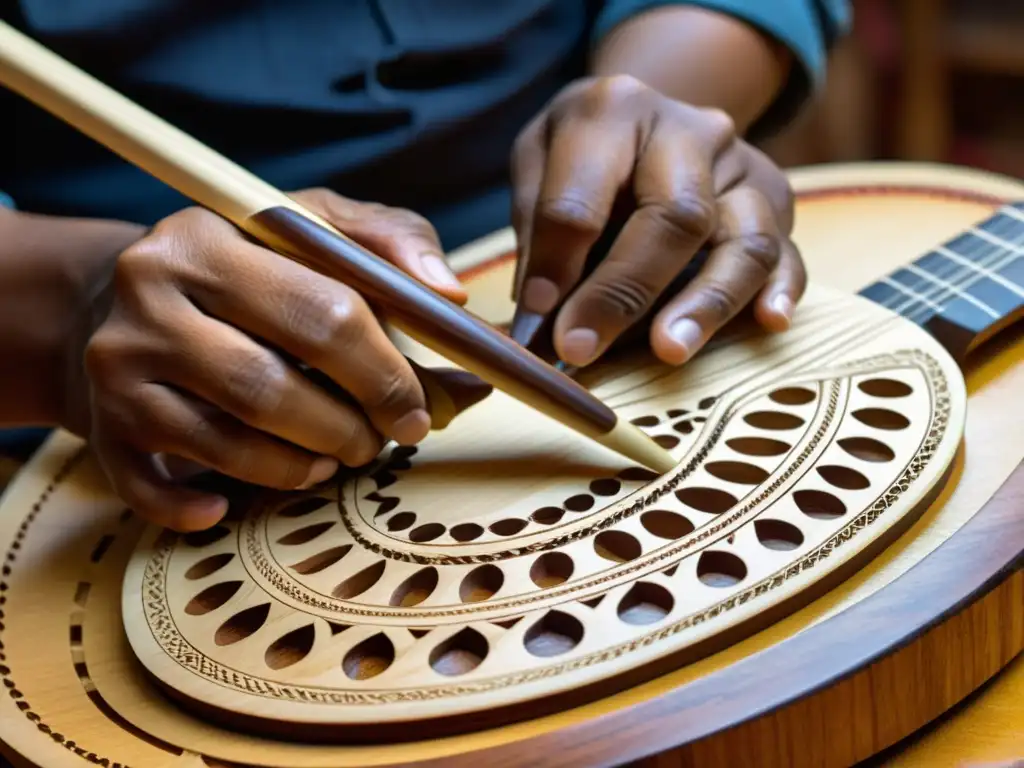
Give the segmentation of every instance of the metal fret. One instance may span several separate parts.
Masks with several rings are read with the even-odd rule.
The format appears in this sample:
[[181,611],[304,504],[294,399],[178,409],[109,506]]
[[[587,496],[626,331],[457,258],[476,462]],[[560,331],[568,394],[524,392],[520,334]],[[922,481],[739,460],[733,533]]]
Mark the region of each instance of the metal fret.
[[1018,285],[1014,282],[1007,279],[997,272],[960,255],[945,246],[940,246],[935,249],[934,253],[938,254],[949,260],[974,271],[991,281],[996,283],[1020,297],[1024,299],[1024,287]]
[[928,270],[921,268],[915,264],[911,264],[906,267],[907,271],[914,273],[940,286],[945,290],[968,301],[973,304],[979,309],[987,313],[993,318],[998,320],[1002,315],[994,309],[954,284],[940,278]]

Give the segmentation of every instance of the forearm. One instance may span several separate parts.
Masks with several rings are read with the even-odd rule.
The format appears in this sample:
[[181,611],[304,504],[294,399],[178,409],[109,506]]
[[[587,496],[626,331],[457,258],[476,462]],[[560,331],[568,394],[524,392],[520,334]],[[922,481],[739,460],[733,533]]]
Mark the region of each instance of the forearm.
[[744,133],[774,100],[788,77],[794,59],[789,49],[742,21],[727,15],[695,7],[663,6],[640,14],[616,26],[598,45],[591,60],[591,73],[602,76],[629,74],[671,98],[697,105],[722,109],[733,118],[739,132]]
[[119,222],[70,219],[29,215],[0,208],[0,426],[61,424],[68,418],[64,410],[69,373],[69,340],[89,331],[91,296],[118,253],[144,233],[143,227]]

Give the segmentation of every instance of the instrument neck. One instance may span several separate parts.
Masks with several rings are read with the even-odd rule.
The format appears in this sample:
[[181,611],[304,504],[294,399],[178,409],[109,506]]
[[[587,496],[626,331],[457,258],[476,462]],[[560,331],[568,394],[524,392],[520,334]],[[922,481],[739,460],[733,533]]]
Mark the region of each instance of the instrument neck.
[[1024,203],[1007,204],[991,217],[861,291],[861,295],[894,311],[928,330],[958,361],[962,361],[972,349],[1024,316]]

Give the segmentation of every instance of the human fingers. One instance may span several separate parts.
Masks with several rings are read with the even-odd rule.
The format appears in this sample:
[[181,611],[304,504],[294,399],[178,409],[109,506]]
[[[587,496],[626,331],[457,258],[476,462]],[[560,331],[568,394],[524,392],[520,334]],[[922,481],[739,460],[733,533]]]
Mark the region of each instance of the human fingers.
[[770,276],[765,286],[758,295],[754,305],[755,318],[767,331],[778,332],[788,329],[791,323],[795,307],[799,302],[806,290],[807,280],[806,268],[798,248],[789,238],[781,238],[779,263]]

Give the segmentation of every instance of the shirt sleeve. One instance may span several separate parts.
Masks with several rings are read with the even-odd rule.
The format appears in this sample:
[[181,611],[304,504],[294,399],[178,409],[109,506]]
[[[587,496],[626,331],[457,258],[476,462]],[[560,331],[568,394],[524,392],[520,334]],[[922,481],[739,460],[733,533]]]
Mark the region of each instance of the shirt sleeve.
[[827,57],[831,48],[849,29],[851,14],[850,0],[687,0],[606,0],[595,24],[593,38],[596,43],[616,25],[645,11],[670,5],[683,5],[704,8],[733,16],[759,29],[788,47],[794,55],[795,64],[788,80],[776,99],[751,129],[749,135],[752,140],[769,135],[788,124],[816,91],[823,86],[827,70]]
[[7,194],[0,190],[0,207],[13,208],[15,207],[12,199]]

